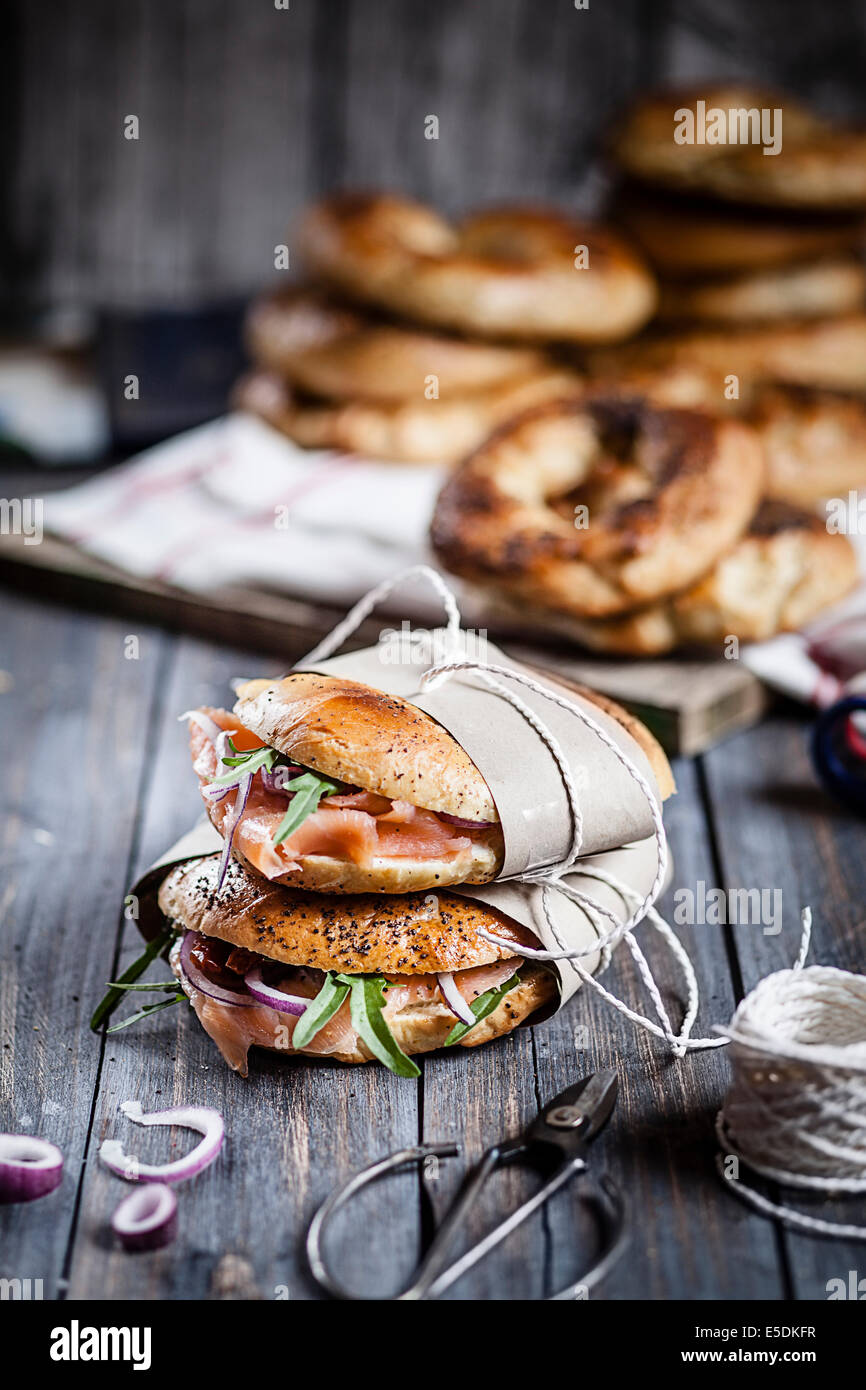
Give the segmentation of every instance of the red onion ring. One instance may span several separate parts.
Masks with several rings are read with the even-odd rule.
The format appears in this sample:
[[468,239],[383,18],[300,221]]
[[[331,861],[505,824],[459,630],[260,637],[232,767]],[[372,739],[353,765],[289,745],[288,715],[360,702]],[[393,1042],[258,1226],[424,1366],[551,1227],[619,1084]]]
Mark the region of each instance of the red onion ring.
[[158,1249],[172,1242],[177,1232],[177,1199],[173,1190],[164,1183],[149,1183],[134,1191],[122,1200],[112,1216],[111,1225],[126,1250],[133,1251]]
[[199,992],[222,1003],[237,1006],[250,1006],[253,1002],[252,998],[241,991],[233,991],[211,982],[204,973],[191,959],[190,953],[195,941],[201,934],[190,930],[185,933],[182,943],[179,958],[182,971],[191,986]]
[[234,805],[223,828],[224,846],[220,862],[217,882],[215,890],[217,896],[221,891],[230,858],[232,843],[235,831],[245,809],[253,779],[253,774],[248,773],[240,779]]
[[256,966],[244,976],[244,983],[253,999],[279,1012],[291,1014],[297,1016],[303,1014],[311,1001],[306,997],[291,995],[265,984],[262,979],[260,966]]
[[63,1175],[63,1155],[57,1146],[38,1137],[12,1134],[0,1134],[0,1204],[20,1203],[38,1199],[52,1192],[60,1185]]
[[438,818],[443,821],[456,828],[470,830],[481,830],[495,828],[496,822],[480,820],[471,820],[455,816],[447,813],[437,812]]
[[207,1106],[184,1106],[146,1114],[138,1101],[126,1101],[121,1106],[121,1111],[135,1123],[147,1126],[177,1125],[199,1131],[204,1137],[186,1157],[161,1165],[144,1164],[135,1155],[125,1155],[121,1142],[117,1140],[104,1140],[99,1152],[100,1159],[115,1173],[128,1181],[139,1182],[151,1180],[168,1183],[183,1181],[196,1175],[216,1158],[224,1141],[224,1122],[219,1112]]
[[469,1024],[474,1024],[476,1020],[470,1006],[460,993],[455,983],[452,973],[439,973],[437,977],[441,994],[444,1000],[452,1012],[463,1022]]

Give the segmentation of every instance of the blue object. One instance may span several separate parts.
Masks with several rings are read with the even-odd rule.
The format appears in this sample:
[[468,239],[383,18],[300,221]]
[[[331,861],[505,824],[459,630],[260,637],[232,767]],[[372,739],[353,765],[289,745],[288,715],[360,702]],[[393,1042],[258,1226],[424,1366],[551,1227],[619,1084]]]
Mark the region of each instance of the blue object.
[[850,695],[824,710],[814,724],[811,737],[811,755],[817,773],[824,786],[837,798],[858,811],[866,812],[866,738],[851,721],[853,713],[866,712],[866,696]]

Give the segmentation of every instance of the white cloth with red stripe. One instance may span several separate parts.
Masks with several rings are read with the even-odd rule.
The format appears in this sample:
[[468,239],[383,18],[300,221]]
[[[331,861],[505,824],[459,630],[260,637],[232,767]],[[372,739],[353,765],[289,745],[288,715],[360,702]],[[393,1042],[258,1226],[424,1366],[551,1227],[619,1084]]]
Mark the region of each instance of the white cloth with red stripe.
[[[263,587],[307,600],[346,605],[397,571],[428,558],[427,529],[444,470],[436,466],[387,464],[335,452],[301,450],[254,417],[236,413],[174,438],[81,485],[48,495],[45,501],[46,529],[132,574],[200,592],[240,586]],[[838,697],[847,678],[866,668],[866,585],[803,634],[791,634],[743,648],[740,657],[762,680],[802,701],[825,705]],[[406,616],[422,622],[430,616],[430,600],[423,590],[411,595]],[[866,536],[858,542],[866,569]]]

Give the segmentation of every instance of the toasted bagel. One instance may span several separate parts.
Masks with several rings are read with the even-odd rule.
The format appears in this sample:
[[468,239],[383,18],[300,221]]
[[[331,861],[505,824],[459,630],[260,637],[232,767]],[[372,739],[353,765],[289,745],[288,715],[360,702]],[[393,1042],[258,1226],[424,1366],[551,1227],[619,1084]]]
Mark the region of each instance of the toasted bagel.
[[499,822],[498,812],[484,778],[456,740],[427,714],[409,702],[347,678],[310,672],[297,672],[274,682],[252,681],[240,687],[234,711],[239,720],[261,740],[306,767],[380,795],[469,820]]
[[473,395],[543,372],[550,364],[542,351],[521,346],[474,342],[384,322],[345,307],[318,292],[305,288],[269,295],[256,300],[247,315],[246,337],[253,358],[264,367],[289,379],[294,385],[310,395],[334,400],[391,403],[423,398],[429,378],[435,378],[441,399]]
[[[333,895],[288,888],[265,880],[235,862],[229,865],[221,892],[217,898],[219,855],[185,862],[170,871],[159,890],[159,906],[166,916],[184,928],[215,937],[289,965],[363,973],[414,974],[458,971],[503,960],[538,942],[524,928],[473,898],[446,891],[434,893]],[[495,931],[515,943],[510,951],[494,945],[477,935],[478,927]]]
[[807,215],[748,209],[658,193],[630,183],[615,192],[610,215],[648,259],[652,266],[668,280],[745,275],[861,250],[866,232],[861,214]]
[[[436,327],[497,339],[612,342],[634,333],[652,315],[656,298],[654,280],[640,258],[615,233],[553,212],[524,208],[491,210],[453,226],[423,204],[395,196],[354,194],[332,197],[310,210],[300,233],[301,253],[315,275],[348,296]],[[588,248],[587,265],[576,263],[580,247]]]
[[414,399],[386,402],[370,400],[334,401],[299,395],[285,379],[270,372],[250,372],[235,386],[234,405],[255,414],[303,448],[335,449],[389,462],[452,465],[484,440],[491,430],[514,413],[574,388],[581,380],[575,373],[553,368],[527,377],[511,379],[477,393],[427,399],[421,386]]
[[846,314],[862,307],[866,290],[866,266],[852,257],[777,268],[719,280],[669,283],[662,287],[659,315],[660,320],[682,322],[699,321],[735,324],[758,323]]
[[698,584],[664,602],[611,621],[576,624],[571,631],[591,649],[630,655],[657,655],[685,645],[721,646],[732,636],[743,642],[763,641],[782,632],[797,630],[853,589],[858,579],[857,558],[846,535],[828,533],[823,519],[778,501],[763,502],[747,533]]
[[741,397],[759,383],[773,381],[843,391],[866,392],[866,313],[835,318],[808,320],[789,324],[736,329],[711,329],[649,335],[621,348],[600,350],[587,355],[589,370],[600,378],[621,377],[646,371],[669,371],[676,368],[705,370],[715,374],[719,382],[736,375]]
[[[744,86],[722,84],[697,91],[665,91],[640,99],[621,120],[610,142],[611,154],[623,173],[651,184],[711,196],[725,201],[771,207],[828,210],[866,207],[866,132],[833,125],[786,96]],[[687,110],[697,121],[699,100],[707,113],[717,110],[733,113],[738,117],[735,138],[720,144],[696,137],[681,144],[674,137],[676,123]],[[772,131],[761,131],[761,111],[782,111],[777,127],[782,147],[769,157],[764,152]]]
[[[432,524],[432,544],[443,564],[457,574],[547,608],[580,617],[608,617],[684,588],[705,572],[745,531],[763,489],[763,457],[753,433],[739,422],[715,420],[703,413],[659,409],[643,398],[590,392],[528,412],[497,433],[458,468],[440,492]],[[576,504],[586,507],[590,523],[583,529],[576,525]]]

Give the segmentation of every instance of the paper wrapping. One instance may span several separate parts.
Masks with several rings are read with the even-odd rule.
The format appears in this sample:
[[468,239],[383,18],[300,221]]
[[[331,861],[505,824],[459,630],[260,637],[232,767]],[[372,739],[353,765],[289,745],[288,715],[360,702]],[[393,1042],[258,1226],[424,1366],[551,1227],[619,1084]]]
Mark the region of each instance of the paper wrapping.
[[[571,816],[563,779],[552,754],[522,714],[472,672],[457,672],[443,686],[419,693],[420,678],[431,662],[421,650],[415,659],[388,660],[393,649],[385,643],[302,668],[348,677],[411,700],[449,731],[472,758],[491,790],[502,824],[505,848],[504,870],[495,883],[447,888],[498,909],[534,933],[546,950],[589,950],[580,963],[591,973],[598,968],[597,933],[589,913],[557,891],[548,893],[552,930],[542,908],[542,885],[522,883],[516,875],[563,859],[572,846]],[[568,761],[583,815],[582,855],[578,865],[564,880],[624,919],[634,905],[613,889],[586,871],[600,867],[642,898],[654,882],[658,862],[650,808],[642,791],[609,748],[576,717],[518,683],[512,687],[555,736]],[[147,938],[154,935],[162,922],[155,894],[170,866],[191,858],[222,851],[222,838],[205,817],[140,878],[133,890],[139,900],[139,925]],[[544,682],[584,708],[641,772],[652,790],[657,786],[645,754],[619,723],[565,684],[544,678]],[[547,1010],[548,1015],[564,1005],[583,983],[572,961],[551,962],[560,983],[559,1005]],[[488,643],[483,658],[494,664],[525,670]],[[601,918],[601,931],[609,930],[609,920]]]

